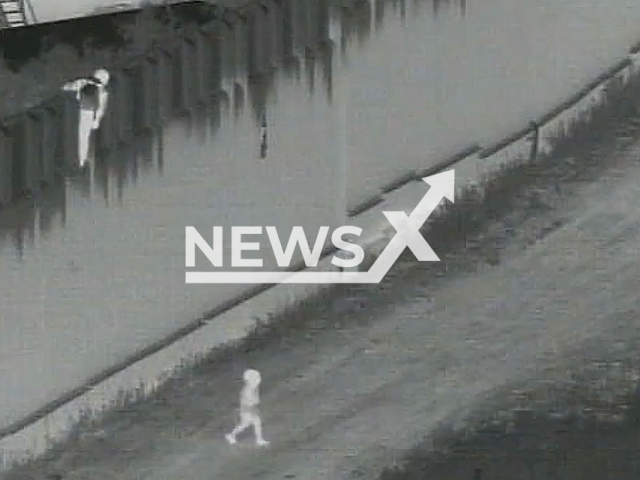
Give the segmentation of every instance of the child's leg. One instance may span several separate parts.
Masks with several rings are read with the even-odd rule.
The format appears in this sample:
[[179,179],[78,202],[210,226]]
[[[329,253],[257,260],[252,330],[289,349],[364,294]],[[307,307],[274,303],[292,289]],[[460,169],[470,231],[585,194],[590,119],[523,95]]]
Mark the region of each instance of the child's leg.
[[89,157],[90,138],[91,134],[92,114],[91,110],[80,109],[80,115],[78,127],[78,160],[81,167],[88,161]]
[[244,412],[241,411],[240,418],[240,423],[235,427],[233,431],[226,435],[226,439],[232,444],[236,443],[236,436],[248,428],[252,424],[251,417]]
[[252,423],[254,427],[256,439],[256,443],[259,445],[266,445],[270,443],[263,438],[262,425],[260,416],[257,414],[252,414]]

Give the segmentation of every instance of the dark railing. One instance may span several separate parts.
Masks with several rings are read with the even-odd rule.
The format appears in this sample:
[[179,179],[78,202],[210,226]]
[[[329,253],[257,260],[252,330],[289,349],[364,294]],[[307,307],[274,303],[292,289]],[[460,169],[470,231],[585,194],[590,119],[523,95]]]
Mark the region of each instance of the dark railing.
[[30,1],[31,0],[0,0],[0,29],[11,28],[17,28],[26,26],[37,22],[35,11]]

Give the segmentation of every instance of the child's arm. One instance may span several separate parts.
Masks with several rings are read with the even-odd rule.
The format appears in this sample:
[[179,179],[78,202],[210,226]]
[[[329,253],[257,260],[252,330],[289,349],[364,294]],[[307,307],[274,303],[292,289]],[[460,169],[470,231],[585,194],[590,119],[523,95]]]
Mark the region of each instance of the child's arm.
[[74,91],[76,92],[76,96],[79,100],[79,93],[82,88],[89,83],[86,79],[79,79],[74,81],[66,83],[67,84],[63,85],[62,90],[67,91]]
[[259,397],[257,389],[249,387],[244,387],[241,393],[240,402],[241,406],[253,407],[259,404]]
[[100,98],[99,105],[97,110],[95,116],[93,127],[94,130],[100,126],[101,121],[105,114],[108,101],[108,93],[102,88],[99,94]]

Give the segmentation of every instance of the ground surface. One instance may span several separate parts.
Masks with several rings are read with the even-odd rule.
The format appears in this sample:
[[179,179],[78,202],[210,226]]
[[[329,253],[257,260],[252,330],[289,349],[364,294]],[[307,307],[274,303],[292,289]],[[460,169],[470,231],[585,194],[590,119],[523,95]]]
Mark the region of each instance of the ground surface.
[[[636,356],[639,346],[637,340],[632,345],[620,343],[604,352],[594,343],[590,349],[591,360],[579,374],[560,382],[547,382],[526,393],[513,391],[509,395],[512,405],[517,407],[496,412],[472,429],[468,429],[468,435],[451,435],[436,442],[427,442],[413,452],[400,468],[389,469],[380,480],[409,480],[431,478],[442,480],[510,480],[517,479],[546,480],[633,479],[640,478],[640,457],[638,453],[640,442],[640,386],[630,393],[622,394],[628,387],[630,373],[637,369],[637,358],[630,362],[630,356]],[[594,361],[597,350],[604,360]]]
[[[345,289],[333,298],[308,307],[300,316],[301,324],[287,327],[238,351],[227,352],[170,385],[160,397],[114,414],[101,426],[85,434],[45,462],[14,471],[11,478],[43,478],[45,472],[57,471],[69,479],[169,480],[181,479],[276,479],[375,478],[384,466],[396,461],[444,422],[459,422],[481,406],[498,406],[506,400],[498,394],[528,385],[567,381],[572,370],[578,371],[614,355],[630,363],[618,380],[620,392],[633,385],[640,330],[640,211],[637,207],[640,196],[640,129],[636,118],[617,127],[614,143],[595,137],[596,146],[576,150],[573,157],[558,158],[555,171],[531,172],[528,188],[520,188],[508,212],[486,222],[481,232],[445,256],[439,241],[431,243],[446,260],[436,265],[419,265],[407,257],[380,286]],[[265,434],[272,442],[268,449],[254,449],[248,439],[232,449],[222,435],[236,423],[236,401],[243,369],[252,366],[262,371]]]

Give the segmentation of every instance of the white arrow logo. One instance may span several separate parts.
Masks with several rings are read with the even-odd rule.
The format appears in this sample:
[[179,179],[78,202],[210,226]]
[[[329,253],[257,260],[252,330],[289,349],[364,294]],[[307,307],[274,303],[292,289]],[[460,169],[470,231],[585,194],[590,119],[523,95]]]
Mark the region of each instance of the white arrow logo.
[[419,261],[433,262],[441,261],[419,231],[444,197],[454,203],[455,189],[455,178],[454,169],[421,179],[431,187],[409,216],[403,211],[383,211],[384,215],[396,230],[395,234],[368,272],[316,272],[304,271],[292,273],[288,272],[186,272],[186,283],[218,283],[269,284],[278,283],[297,284],[326,284],[379,283],[384,277],[405,249],[409,248]]
[[454,169],[446,172],[423,178],[423,181],[430,185],[430,189],[414,209],[411,215],[407,217],[406,213],[400,211],[392,212],[382,212],[396,229],[397,233],[376,261],[367,274],[375,276],[377,284],[390,269],[407,245],[419,261],[439,261],[439,258],[421,234],[419,230],[444,197],[454,203],[455,183]]

